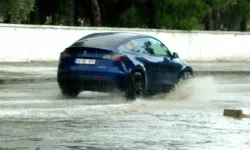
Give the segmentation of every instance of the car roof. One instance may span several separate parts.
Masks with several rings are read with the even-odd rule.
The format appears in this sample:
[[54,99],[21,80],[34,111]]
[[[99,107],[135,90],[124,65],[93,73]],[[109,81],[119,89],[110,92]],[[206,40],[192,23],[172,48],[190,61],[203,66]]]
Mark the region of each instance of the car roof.
[[100,33],[95,33],[85,36],[79,40],[77,41],[72,45],[69,47],[87,47],[105,49],[114,50],[124,42],[127,40],[138,37],[146,37],[146,35],[134,33],[124,32],[98,32]]

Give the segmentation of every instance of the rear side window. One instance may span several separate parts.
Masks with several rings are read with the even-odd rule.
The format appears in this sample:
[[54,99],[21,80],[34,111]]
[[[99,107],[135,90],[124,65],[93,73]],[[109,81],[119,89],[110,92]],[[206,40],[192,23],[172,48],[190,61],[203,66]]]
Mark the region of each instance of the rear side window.
[[149,44],[150,46],[150,42],[148,38],[138,38],[137,40],[136,38],[137,46],[137,51],[140,53],[153,54],[153,49],[150,49]]
[[135,51],[136,49],[136,44],[134,40],[131,40],[127,42],[119,47],[118,49],[123,50]]
[[139,39],[134,39],[127,42],[119,47],[120,50],[127,50],[139,53],[153,54],[153,49],[149,47],[150,43],[149,39],[147,38],[137,38]]

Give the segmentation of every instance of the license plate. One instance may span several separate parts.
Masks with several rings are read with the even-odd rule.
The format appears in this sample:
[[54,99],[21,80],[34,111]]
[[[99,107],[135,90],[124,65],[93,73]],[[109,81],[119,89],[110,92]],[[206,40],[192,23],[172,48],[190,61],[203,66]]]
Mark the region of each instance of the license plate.
[[94,65],[95,63],[95,59],[83,59],[77,58],[79,59],[75,59],[75,63],[78,64],[85,64]]

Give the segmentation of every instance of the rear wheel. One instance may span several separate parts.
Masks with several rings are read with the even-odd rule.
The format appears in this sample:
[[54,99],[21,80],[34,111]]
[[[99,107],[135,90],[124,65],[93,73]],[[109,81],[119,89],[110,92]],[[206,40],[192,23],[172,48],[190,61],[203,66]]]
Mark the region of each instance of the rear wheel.
[[140,98],[144,96],[145,88],[145,84],[143,76],[140,72],[135,72],[132,76],[131,80],[130,83],[131,81],[128,91],[126,93],[126,97],[131,100],[136,100],[134,99]]
[[66,86],[61,86],[60,88],[61,92],[65,97],[70,98],[75,98],[79,95],[80,91],[77,89]]

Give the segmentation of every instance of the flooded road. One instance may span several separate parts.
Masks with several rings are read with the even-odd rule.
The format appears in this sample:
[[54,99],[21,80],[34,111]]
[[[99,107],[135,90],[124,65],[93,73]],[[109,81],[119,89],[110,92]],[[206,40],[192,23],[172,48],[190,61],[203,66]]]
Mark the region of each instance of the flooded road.
[[139,149],[161,150],[170,149],[250,149],[250,118],[244,118],[239,120],[223,116],[223,108],[233,108],[242,109],[245,114],[250,115],[250,76],[244,75],[215,75],[213,76],[200,76],[193,79],[184,85],[179,86],[176,90],[168,94],[160,94],[148,99],[140,99],[132,102],[128,102],[121,97],[108,94],[87,92],[83,92],[77,99],[64,99],[60,94],[58,87],[56,83],[52,83],[0,85],[0,149],[61,149],[108,149],[106,150]]

